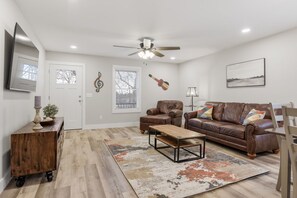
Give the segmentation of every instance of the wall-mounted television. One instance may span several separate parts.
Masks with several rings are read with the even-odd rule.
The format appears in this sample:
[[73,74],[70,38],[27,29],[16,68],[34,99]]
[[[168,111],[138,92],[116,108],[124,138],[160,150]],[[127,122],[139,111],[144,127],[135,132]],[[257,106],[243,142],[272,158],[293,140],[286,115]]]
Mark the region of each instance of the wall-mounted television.
[[36,91],[36,86],[38,70],[38,64],[39,52],[38,50],[31,40],[18,24],[16,22],[14,33],[12,48],[11,59],[9,67],[7,85],[7,89],[11,90],[29,92]]

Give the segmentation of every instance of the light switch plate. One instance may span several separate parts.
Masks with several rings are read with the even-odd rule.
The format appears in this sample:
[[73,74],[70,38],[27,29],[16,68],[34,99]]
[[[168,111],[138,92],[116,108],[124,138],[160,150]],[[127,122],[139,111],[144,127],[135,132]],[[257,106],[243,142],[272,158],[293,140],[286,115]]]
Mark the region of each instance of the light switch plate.
[[93,97],[93,94],[91,93],[86,93],[86,97]]

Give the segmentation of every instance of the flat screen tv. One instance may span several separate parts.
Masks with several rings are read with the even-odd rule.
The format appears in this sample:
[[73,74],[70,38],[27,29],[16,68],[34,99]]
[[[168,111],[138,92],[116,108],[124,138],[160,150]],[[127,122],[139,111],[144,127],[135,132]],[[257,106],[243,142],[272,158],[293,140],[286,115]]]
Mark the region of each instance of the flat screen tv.
[[38,70],[38,62],[39,52],[38,50],[31,40],[18,24],[16,23],[15,27],[11,57],[8,75],[7,87],[9,90],[22,91],[27,92],[36,91],[36,86]]

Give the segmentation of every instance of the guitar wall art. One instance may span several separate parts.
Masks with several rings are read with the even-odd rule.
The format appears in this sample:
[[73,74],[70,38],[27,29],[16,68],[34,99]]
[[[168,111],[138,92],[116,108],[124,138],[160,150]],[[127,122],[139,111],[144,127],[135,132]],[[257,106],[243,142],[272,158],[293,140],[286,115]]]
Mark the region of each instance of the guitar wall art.
[[169,83],[168,82],[163,80],[164,79],[159,79],[155,77],[150,74],[149,73],[149,77],[150,77],[156,81],[159,87],[161,87],[165,92],[169,87]]

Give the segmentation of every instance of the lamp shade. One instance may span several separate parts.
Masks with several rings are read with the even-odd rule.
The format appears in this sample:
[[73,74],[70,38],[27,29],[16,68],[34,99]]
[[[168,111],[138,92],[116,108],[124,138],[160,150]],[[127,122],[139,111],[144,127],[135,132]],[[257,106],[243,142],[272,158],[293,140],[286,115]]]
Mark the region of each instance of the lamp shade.
[[188,97],[198,97],[198,94],[196,90],[196,87],[188,87],[188,89],[186,95]]

